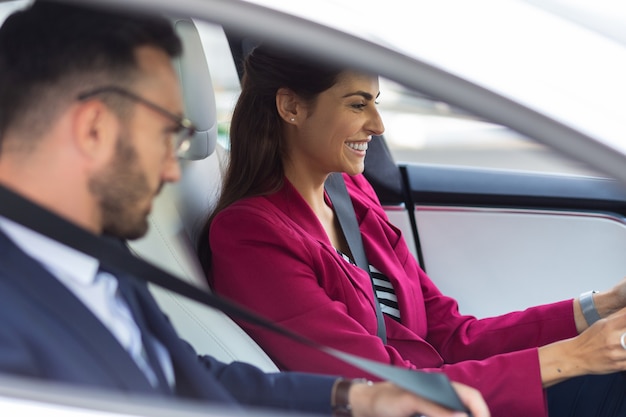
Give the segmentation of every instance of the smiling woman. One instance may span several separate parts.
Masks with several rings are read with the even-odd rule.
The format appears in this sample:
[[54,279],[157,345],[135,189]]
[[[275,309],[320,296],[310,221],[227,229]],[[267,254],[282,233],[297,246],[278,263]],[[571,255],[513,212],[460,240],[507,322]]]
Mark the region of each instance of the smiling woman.
[[[440,372],[480,390],[495,416],[558,416],[573,407],[582,416],[589,407],[604,416],[610,408],[614,417],[626,412],[624,397],[615,393],[625,388],[620,361],[610,362],[613,355],[623,357],[622,347],[613,343],[620,338],[625,303],[626,279],[596,297],[597,315],[607,321],[596,324],[587,317],[589,299],[559,301],[481,320],[460,312],[456,300],[442,293],[414,260],[399,230],[390,222],[369,182],[363,177],[364,157],[372,136],[383,134],[384,126],[374,100],[379,95],[379,78],[360,71],[330,67],[263,45],[253,50],[245,59],[241,93],[232,119],[230,159],[220,201],[206,224],[206,234],[200,237],[199,252],[212,289],[324,345],[403,368]],[[283,369],[308,372],[339,373],[366,378],[366,373],[252,325],[241,323]],[[325,180],[334,172],[343,173],[374,281],[374,292],[367,268],[359,268],[325,189]],[[375,309],[385,312],[384,326],[380,325]],[[377,332],[386,327],[382,337]]]
[[[366,147],[373,135],[383,134],[384,128],[374,100],[379,95],[378,78],[350,71],[344,71],[339,74],[334,85],[318,95],[314,101],[304,100],[294,91],[285,86],[276,92],[276,104],[279,116],[286,122],[282,133],[285,143],[282,160],[286,177],[308,200],[315,190],[319,190],[330,172],[346,172],[353,175],[363,172]],[[308,201],[312,206],[317,205],[312,201]]]

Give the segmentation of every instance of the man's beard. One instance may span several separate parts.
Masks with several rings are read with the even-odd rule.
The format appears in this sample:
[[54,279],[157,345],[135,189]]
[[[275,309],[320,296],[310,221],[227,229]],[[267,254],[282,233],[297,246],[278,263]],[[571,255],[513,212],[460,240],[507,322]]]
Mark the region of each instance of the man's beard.
[[148,229],[147,217],[149,213],[147,209],[141,208],[140,204],[147,201],[153,197],[145,174],[141,172],[137,150],[132,146],[128,132],[122,132],[118,138],[114,157],[110,164],[91,178],[89,182],[89,188],[99,203],[102,217],[102,228],[104,234],[124,239],[135,239],[144,236]]

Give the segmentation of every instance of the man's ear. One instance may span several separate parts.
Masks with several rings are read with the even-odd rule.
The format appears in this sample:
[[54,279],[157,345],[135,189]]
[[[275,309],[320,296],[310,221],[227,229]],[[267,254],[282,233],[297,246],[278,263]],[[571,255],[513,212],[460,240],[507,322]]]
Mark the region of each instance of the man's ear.
[[304,107],[296,93],[287,88],[279,88],[276,94],[276,104],[278,113],[285,122],[291,124],[297,124],[299,116],[302,119],[304,111]]
[[119,120],[105,104],[97,100],[91,100],[79,103],[74,114],[72,125],[73,135],[76,146],[80,153],[89,158],[96,159],[108,159],[110,155],[113,151],[120,127]]

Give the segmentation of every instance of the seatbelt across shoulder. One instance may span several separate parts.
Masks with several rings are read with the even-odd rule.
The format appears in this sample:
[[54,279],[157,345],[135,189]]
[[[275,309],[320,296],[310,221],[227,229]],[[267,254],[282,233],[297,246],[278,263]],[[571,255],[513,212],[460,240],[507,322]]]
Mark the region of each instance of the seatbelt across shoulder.
[[401,368],[366,359],[322,345],[282,327],[243,307],[197,287],[157,267],[134,256],[114,242],[100,237],[35,204],[5,187],[0,185],[0,215],[63,244],[99,260],[103,267],[124,271],[139,279],[149,282],[221,311],[232,318],[237,318],[272,331],[302,344],[322,351],[331,356],[395,384],[422,397],[449,409],[469,413],[454,390],[445,374],[416,371]]
[[334,210],[355,262],[360,268],[368,272],[372,286],[377,322],[377,335],[382,340],[383,344],[387,344],[386,328],[379,300],[377,296],[373,279],[362,241],[362,237],[351,200],[346,187],[345,182],[341,173],[331,173],[325,183],[325,189],[333,205]]

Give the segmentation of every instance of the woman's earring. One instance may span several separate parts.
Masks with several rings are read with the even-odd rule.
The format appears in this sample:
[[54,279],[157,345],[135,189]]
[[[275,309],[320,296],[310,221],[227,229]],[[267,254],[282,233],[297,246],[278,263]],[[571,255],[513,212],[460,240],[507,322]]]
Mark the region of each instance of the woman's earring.
[[293,122],[295,121],[295,118],[291,117],[293,118],[290,118],[290,121]]

